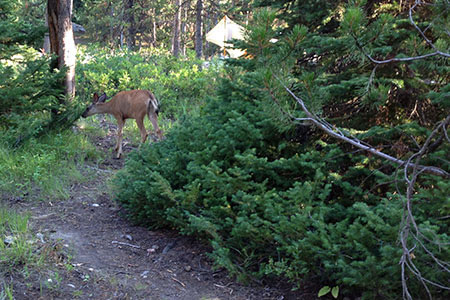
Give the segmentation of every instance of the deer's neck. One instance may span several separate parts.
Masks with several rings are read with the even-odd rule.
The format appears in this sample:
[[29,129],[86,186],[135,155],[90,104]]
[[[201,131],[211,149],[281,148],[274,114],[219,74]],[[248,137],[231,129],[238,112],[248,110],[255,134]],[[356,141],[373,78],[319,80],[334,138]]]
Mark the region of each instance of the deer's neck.
[[98,114],[102,114],[106,113],[109,114],[113,114],[114,112],[114,107],[111,103],[111,100],[110,102],[102,103],[97,104],[96,109]]

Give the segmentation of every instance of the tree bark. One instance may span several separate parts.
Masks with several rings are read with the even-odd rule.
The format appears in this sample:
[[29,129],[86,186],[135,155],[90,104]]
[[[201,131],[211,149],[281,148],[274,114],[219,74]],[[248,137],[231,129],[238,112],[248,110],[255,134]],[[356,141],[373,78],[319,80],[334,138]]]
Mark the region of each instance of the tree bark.
[[157,19],[156,13],[156,9],[153,9],[153,13],[152,28],[152,32],[151,36],[152,42],[153,47],[156,47],[157,37],[157,26],[156,17]]
[[180,23],[181,15],[181,0],[175,0],[175,8],[176,10],[174,18],[173,29],[173,35],[172,52],[175,57],[179,57],[180,47],[180,41],[181,21]]
[[127,46],[130,50],[134,49],[136,45],[136,28],[135,24],[133,7],[134,5],[134,0],[125,0],[126,15],[127,15],[126,19],[128,23],[128,29]]
[[65,93],[69,98],[73,98],[75,94],[75,71],[76,49],[73,33],[71,17],[72,17],[72,0],[48,0],[47,5],[48,24],[49,30],[50,48],[50,52],[57,55],[57,68],[60,69],[67,68],[64,84],[65,88]]
[[[111,46],[113,47],[115,46],[114,37],[114,26],[113,22],[114,14],[114,7],[111,2],[109,5],[109,8],[110,21],[109,26],[109,37]],[[122,40],[120,40],[120,47],[122,47]],[[122,31],[119,32],[122,33]],[[122,38],[122,37],[123,36],[119,37]]]
[[202,16],[203,4],[203,0],[197,0],[196,9],[196,20],[195,41],[195,46],[196,56],[197,58],[201,58],[203,54],[202,47],[203,42],[202,35],[203,37],[202,30]]
[[181,11],[182,11],[181,15],[182,17],[180,21],[181,24],[180,29],[181,27],[180,36],[180,51],[181,55],[185,56],[186,54],[187,34],[188,28],[187,30],[188,24],[187,25],[189,16],[188,14],[190,7],[190,0],[184,1],[185,2],[181,4]]

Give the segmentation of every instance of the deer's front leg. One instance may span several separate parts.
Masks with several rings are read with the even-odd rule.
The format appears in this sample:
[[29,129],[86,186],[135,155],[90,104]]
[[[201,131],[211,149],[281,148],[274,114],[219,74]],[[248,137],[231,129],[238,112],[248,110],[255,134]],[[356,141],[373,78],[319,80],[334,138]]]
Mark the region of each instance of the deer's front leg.
[[144,124],[144,117],[136,119],[136,121],[137,125],[140,131],[141,137],[141,143],[145,143],[146,139],[147,139],[148,133],[146,131]]
[[122,153],[122,149],[123,131],[123,127],[125,123],[125,120],[120,118],[121,119],[117,119],[118,126],[117,137],[117,143],[115,149],[117,152],[117,159],[119,159]]
[[159,127],[157,121],[157,114],[153,113],[149,113],[148,116],[157,135],[160,140],[163,138],[162,132]]

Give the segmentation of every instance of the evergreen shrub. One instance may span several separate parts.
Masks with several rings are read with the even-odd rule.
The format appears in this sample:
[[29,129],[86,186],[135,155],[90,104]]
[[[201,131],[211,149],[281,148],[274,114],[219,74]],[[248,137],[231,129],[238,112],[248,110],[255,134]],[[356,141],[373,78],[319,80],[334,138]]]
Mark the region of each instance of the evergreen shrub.
[[63,84],[65,71],[52,69],[55,57],[42,56],[37,50],[42,44],[45,30],[44,21],[35,17],[28,11],[29,4],[16,0],[6,1],[0,0],[0,130],[4,132],[3,139],[8,146],[16,146],[20,145],[29,138],[39,136],[51,130],[60,130],[69,126],[80,116],[80,107],[77,102],[67,103],[64,98]]
[[[168,227],[209,241],[213,249],[211,254],[217,267],[223,267],[240,279],[286,277],[300,287],[304,281],[314,282],[320,287],[326,285],[339,285],[343,295],[362,295],[366,298],[397,298],[401,293],[400,269],[398,262],[401,252],[398,242],[398,232],[402,217],[402,198],[399,194],[382,192],[382,187],[389,185],[390,177],[377,170],[377,162],[366,157],[346,153],[339,147],[324,140],[301,143],[295,136],[295,128],[280,125],[280,121],[260,89],[259,77],[252,73],[243,75],[231,70],[221,82],[217,97],[211,97],[199,116],[187,117],[174,127],[163,142],[143,146],[140,150],[130,154],[125,167],[116,178],[117,198],[135,222],[154,227]],[[417,212],[419,225],[435,241],[447,239],[446,227],[437,219],[449,212],[432,210],[433,199],[439,200],[449,189],[449,185],[442,182],[441,191],[419,190],[416,200],[431,199]],[[444,283],[448,278],[441,272],[433,268],[427,255],[418,251],[416,255],[416,263],[425,270],[429,279]],[[423,296],[420,282],[410,282],[410,290]],[[442,248],[437,252],[442,259],[449,255],[448,248]]]

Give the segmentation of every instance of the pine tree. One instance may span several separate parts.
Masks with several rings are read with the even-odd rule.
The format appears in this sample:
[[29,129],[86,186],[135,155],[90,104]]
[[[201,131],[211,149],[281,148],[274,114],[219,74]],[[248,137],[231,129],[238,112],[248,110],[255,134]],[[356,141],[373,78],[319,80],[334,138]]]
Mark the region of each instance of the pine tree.
[[38,50],[42,45],[45,29],[44,18],[34,16],[21,1],[1,1],[0,3],[0,55],[1,59],[0,72],[0,126],[4,140],[10,145],[19,145],[28,138],[39,135],[53,129],[58,129],[72,123],[76,118],[75,114],[63,103],[64,95],[64,88],[62,84],[65,73],[56,71],[50,66],[54,64],[55,58],[43,55]]

